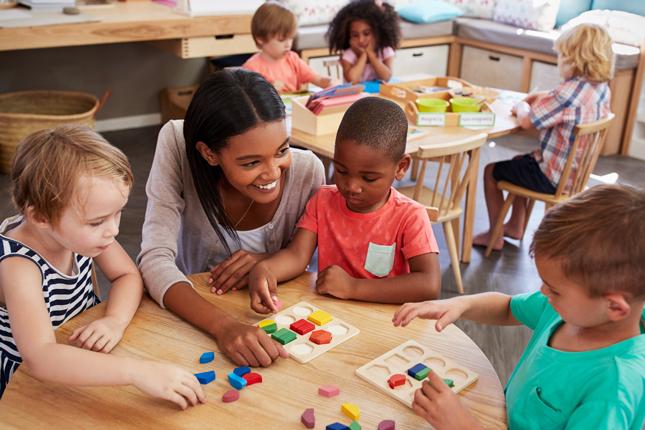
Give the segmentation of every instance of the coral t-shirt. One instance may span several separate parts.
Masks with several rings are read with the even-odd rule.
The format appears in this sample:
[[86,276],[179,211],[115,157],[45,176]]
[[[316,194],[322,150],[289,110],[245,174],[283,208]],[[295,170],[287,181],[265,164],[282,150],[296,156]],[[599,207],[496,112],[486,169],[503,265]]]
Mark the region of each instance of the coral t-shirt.
[[347,208],[345,200],[335,186],[323,186],[309,201],[297,227],[317,233],[319,272],[332,265],[338,265],[352,277],[369,279],[391,277],[410,273],[409,259],[427,253],[438,253],[439,251],[426,210],[423,206],[392,188],[388,200],[381,208],[369,213],[356,213]]
[[277,82],[283,82],[283,87],[279,89],[282,92],[296,92],[300,90],[303,85],[309,83],[316,77],[316,73],[293,51],[289,51],[284,57],[279,60],[273,61],[267,59],[259,53],[256,53],[245,62],[242,67],[249,70],[259,73],[268,81],[275,86]]

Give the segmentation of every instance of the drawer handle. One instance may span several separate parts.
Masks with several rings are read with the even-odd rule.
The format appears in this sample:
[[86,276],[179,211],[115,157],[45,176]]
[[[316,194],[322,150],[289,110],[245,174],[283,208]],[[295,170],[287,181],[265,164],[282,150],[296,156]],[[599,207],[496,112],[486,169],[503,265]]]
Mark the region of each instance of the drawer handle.
[[490,55],[488,56],[489,60],[493,61],[498,62],[500,61],[500,57],[498,56],[494,56]]
[[233,34],[226,34],[222,35],[216,35],[215,38],[217,40],[230,39],[234,38],[235,35]]
[[424,55],[424,53],[422,52],[415,52],[417,53],[413,53],[412,56],[415,57],[420,57]]

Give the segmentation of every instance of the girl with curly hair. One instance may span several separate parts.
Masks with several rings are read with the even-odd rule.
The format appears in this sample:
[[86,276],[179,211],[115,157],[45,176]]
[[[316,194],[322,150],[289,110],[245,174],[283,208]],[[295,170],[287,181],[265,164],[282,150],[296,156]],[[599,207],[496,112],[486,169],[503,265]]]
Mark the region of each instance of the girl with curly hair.
[[326,35],[331,53],[339,53],[345,81],[355,83],[360,81],[377,80],[389,80],[392,75],[392,61],[401,38],[398,15],[392,6],[388,3],[376,4],[374,0],[357,0],[351,2],[341,9],[331,22]]

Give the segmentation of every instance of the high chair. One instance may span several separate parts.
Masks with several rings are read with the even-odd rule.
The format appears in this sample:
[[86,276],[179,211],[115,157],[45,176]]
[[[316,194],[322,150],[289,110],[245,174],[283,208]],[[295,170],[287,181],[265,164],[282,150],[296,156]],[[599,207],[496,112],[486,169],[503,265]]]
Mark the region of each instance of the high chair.
[[[497,189],[508,193],[489,239],[488,245],[485,252],[485,256],[490,256],[495,240],[501,236],[503,232],[504,220],[516,197],[523,197],[528,199],[528,203],[524,226],[524,232],[520,240],[522,239],[526,230],[535,201],[539,200],[545,203],[545,212],[556,204],[564,201],[578,193],[583,191],[595,166],[605,140],[607,130],[615,115],[611,113],[605,118],[594,122],[576,125],[574,132],[575,139],[568,156],[557,188],[554,194],[539,193],[501,180],[497,185]],[[578,168],[574,170],[574,161]]]
[[[447,245],[451,260],[452,269],[459,294],[464,292],[460,269],[457,243],[459,234],[458,223],[463,210],[460,203],[473,175],[477,172],[480,147],[487,141],[487,134],[481,133],[446,145],[436,145],[420,147],[414,155],[415,159],[421,162],[420,169],[415,185],[399,188],[400,192],[425,206],[431,222],[442,224]],[[438,162],[435,178],[431,188],[424,185],[424,180],[428,161]],[[455,233],[453,222],[458,229]]]

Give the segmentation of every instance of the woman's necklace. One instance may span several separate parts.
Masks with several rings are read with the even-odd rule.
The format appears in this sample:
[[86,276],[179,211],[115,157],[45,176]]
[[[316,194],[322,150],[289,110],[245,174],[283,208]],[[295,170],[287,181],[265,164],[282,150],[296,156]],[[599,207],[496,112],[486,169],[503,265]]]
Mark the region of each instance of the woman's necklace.
[[237,230],[236,229],[240,223],[244,220],[253,205],[254,201],[252,198],[251,201],[249,205],[245,211],[235,224],[233,227],[233,230]]

